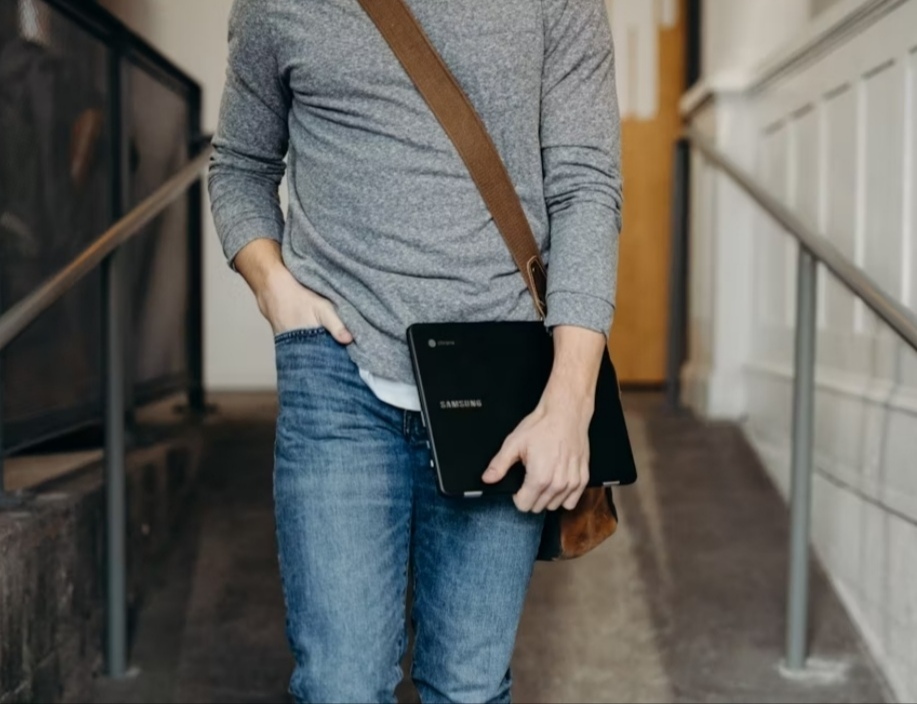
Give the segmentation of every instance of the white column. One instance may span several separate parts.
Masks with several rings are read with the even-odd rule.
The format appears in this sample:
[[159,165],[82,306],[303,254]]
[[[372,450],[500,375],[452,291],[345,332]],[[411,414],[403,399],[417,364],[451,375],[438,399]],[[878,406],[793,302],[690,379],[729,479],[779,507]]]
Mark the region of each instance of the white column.
[[[702,156],[695,154],[692,172],[692,205],[690,279],[690,358],[683,371],[684,403],[700,415],[708,418],[735,419],[742,417],[747,407],[744,365],[749,356],[753,313],[753,246],[755,207],[731,181],[706,162]],[[740,94],[722,94],[714,97],[713,102],[692,120],[719,148],[749,171],[754,167],[754,127]]]

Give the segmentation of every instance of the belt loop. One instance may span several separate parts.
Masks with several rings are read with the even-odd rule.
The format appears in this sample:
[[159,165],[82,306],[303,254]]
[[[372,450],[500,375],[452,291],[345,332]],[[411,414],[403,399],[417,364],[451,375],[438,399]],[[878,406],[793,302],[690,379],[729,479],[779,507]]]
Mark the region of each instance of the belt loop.
[[409,411],[403,409],[403,434],[405,438],[410,439],[411,435],[411,425],[410,420],[411,420]]

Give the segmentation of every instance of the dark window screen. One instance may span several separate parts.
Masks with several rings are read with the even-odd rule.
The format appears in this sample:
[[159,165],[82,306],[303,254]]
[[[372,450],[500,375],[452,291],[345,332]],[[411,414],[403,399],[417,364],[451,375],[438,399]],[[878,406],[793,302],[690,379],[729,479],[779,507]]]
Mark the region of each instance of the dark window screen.
[[[108,51],[103,44],[41,1],[0,0],[0,141],[0,310],[6,310],[71,260],[110,224],[110,132],[107,84]],[[95,412],[100,396],[100,276],[97,271],[50,309],[5,351],[3,360],[4,418],[11,431],[9,441],[16,442],[17,429],[31,424],[30,435],[38,436],[52,431],[66,415],[68,422]]]
[[[199,86],[95,4],[76,0],[0,0],[0,313],[4,312],[57,272],[109,228],[118,213],[126,214],[189,162],[192,133],[198,126]],[[102,274],[98,268],[17,338],[0,356],[2,395],[3,450],[16,450],[83,425],[102,421]],[[199,229],[191,226],[191,198],[180,198],[124,248],[124,300],[127,309],[129,400],[139,404],[189,386],[188,335],[190,278],[189,248]]]
[[[180,378],[187,372],[186,339],[188,307],[188,200],[186,196],[178,201],[155,220],[128,247],[130,282],[131,323],[135,381],[143,387]],[[127,125],[129,144],[127,209],[133,208],[152,193],[188,162],[188,139],[189,109],[187,99],[171,87],[158,81],[141,67],[130,64],[125,78],[128,110]]]

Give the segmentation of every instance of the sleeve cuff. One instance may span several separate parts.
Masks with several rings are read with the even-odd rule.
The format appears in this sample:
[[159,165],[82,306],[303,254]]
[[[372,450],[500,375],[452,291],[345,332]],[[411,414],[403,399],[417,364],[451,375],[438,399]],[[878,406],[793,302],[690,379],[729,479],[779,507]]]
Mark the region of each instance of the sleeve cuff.
[[230,268],[235,271],[234,261],[236,256],[243,248],[256,239],[268,239],[278,242],[282,242],[282,224],[271,218],[259,216],[237,222],[223,239],[222,244],[225,257]]
[[557,291],[547,294],[547,316],[544,324],[550,329],[563,325],[567,325],[585,328],[598,332],[608,337],[610,331],[614,313],[614,305],[606,299],[589,294],[561,291]]

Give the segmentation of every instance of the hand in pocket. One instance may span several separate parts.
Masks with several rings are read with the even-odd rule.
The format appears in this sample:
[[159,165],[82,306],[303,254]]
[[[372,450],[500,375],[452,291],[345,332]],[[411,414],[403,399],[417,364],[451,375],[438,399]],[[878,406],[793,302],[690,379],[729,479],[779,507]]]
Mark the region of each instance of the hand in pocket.
[[324,327],[340,344],[351,344],[353,337],[343,324],[331,302],[303,286],[285,268],[277,270],[257,293],[258,306],[261,312],[271,325],[275,335],[292,330]]

